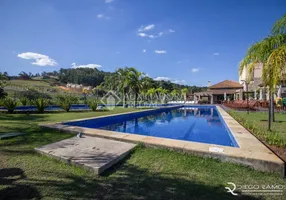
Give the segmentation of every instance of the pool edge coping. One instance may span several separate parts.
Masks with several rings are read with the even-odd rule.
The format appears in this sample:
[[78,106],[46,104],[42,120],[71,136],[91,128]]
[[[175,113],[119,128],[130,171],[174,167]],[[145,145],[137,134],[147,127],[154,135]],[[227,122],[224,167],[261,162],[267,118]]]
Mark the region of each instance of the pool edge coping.
[[[87,135],[127,142],[138,143],[142,143],[149,146],[162,147],[182,151],[201,156],[208,157],[217,158],[221,160],[246,165],[261,171],[274,172],[278,172],[281,176],[285,176],[285,163],[254,136],[245,128],[240,124],[222,108],[217,105],[212,105],[216,108],[230,132],[239,146],[240,147],[231,147],[212,144],[203,143],[179,140],[132,134],[98,129],[86,128],[75,126],[73,126],[62,124],[67,122],[71,122],[108,117],[113,116],[124,115],[132,113],[145,112],[147,111],[166,108],[164,107],[153,109],[134,111],[123,113],[118,113],[109,115],[87,118],[67,121],[63,122],[46,124],[40,124],[40,127],[55,129],[60,131],[76,133],[81,132]],[[211,152],[209,148],[215,148],[222,149],[224,152]],[[171,106],[167,108],[181,107],[183,106]]]

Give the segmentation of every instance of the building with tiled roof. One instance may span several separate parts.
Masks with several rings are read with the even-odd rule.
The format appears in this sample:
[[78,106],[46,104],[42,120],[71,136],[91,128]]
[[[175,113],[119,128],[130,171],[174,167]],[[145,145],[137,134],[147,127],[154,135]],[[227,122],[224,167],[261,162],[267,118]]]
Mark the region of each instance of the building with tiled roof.
[[194,99],[195,103],[200,103],[200,101],[204,101],[204,103],[208,103],[213,104],[221,103],[223,101],[236,99],[237,95],[237,94],[241,94],[243,90],[243,86],[239,83],[234,81],[228,80],[226,80],[210,86],[209,86],[207,91],[205,92],[199,92],[194,94]]

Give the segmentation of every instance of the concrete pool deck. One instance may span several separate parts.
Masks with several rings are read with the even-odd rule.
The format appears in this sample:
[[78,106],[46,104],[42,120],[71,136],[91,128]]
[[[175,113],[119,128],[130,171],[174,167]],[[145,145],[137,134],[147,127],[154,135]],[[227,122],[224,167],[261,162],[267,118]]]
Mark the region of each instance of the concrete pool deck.
[[[254,136],[234,119],[224,110],[220,106],[216,106],[217,109],[239,146],[239,148],[210,144],[187,141],[164,138],[117,132],[98,129],[86,128],[66,125],[61,123],[51,124],[44,124],[40,126],[67,132],[72,132],[76,133],[81,132],[87,135],[110,139],[135,143],[143,143],[146,145],[158,147],[163,147],[178,150],[196,155],[207,157],[217,158],[221,160],[245,165],[261,171],[272,172],[277,172],[284,176],[285,174],[285,163]],[[92,119],[107,117],[107,116],[93,117]],[[114,114],[117,115],[125,115],[129,113],[124,113],[122,114]],[[80,119],[72,121],[80,121],[85,119]],[[140,112],[139,110],[134,112]]]
[[104,171],[110,167],[115,164],[129,154],[132,149],[137,145],[135,144],[106,139],[89,136],[83,136],[82,138],[72,137],[74,138],[67,139],[54,143],[37,148],[35,150],[41,153],[72,164],[75,165],[81,166],[87,169],[95,171],[95,173],[100,174]]

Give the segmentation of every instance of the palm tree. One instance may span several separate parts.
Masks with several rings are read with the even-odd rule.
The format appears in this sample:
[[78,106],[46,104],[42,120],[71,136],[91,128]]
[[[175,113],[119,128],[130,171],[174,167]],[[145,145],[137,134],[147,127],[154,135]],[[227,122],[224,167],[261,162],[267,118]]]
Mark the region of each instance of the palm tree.
[[175,98],[175,96],[176,98],[179,93],[178,90],[174,89],[173,89],[170,94],[171,94],[171,95],[174,101]]
[[186,103],[187,94],[188,92],[188,88],[183,88],[181,91],[181,92],[184,97],[184,103]]
[[160,87],[156,89],[155,92],[157,96],[157,98],[161,100],[161,102],[164,102],[166,97],[165,96],[168,92],[168,90],[164,89],[161,87]]
[[[244,69],[247,65],[249,75],[253,73],[254,68],[256,64],[263,63],[263,73],[262,78],[264,85],[268,86],[269,90],[269,95],[270,103],[269,110],[268,129],[271,130],[271,121],[274,121],[274,117],[273,94],[276,90],[276,86],[280,84],[282,76],[286,69],[286,14],[275,23],[269,36],[262,40],[256,43],[249,48],[246,55],[240,63],[239,68],[240,75]],[[249,80],[252,77],[248,77]]]
[[128,74],[127,80],[128,78],[127,82],[129,86],[131,91],[135,94],[135,108],[137,104],[138,94],[139,94],[141,89],[142,89],[142,79],[144,76],[144,74],[143,73],[138,71],[134,68],[129,68]]
[[115,85],[116,83],[119,89],[122,93],[123,99],[123,107],[127,106],[126,105],[126,95],[128,91],[129,87],[129,77],[128,72],[129,74],[129,68],[125,67],[127,68],[119,68],[116,72],[115,71],[116,75]]
[[152,88],[153,83],[151,82],[154,80],[149,77],[145,75],[142,79],[142,83],[141,94],[144,98],[144,102],[146,100],[148,101],[147,93],[150,88]]
[[148,99],[149,97],[152,102],[154,99],[154,97],[156,93],[156,89],[155,88],[151,88],[146,92],[146,97],[147,95]]

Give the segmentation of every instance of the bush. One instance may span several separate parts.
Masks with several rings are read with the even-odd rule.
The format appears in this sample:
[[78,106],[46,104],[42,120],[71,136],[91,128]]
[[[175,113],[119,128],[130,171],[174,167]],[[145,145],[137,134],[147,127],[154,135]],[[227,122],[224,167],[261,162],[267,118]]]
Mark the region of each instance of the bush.
[[28,99],[27,97],[24,97],[20,98],[20,103],[24,106],[28,105],[29,100]]
[[3,101],[3,106],[7,109],[9,114],[12,114],[17,106],[18,104],[18,103],[15,99],[9,98],[5,98]]
[[97,105],[98,105],[96,100],[90,100],[87,102],[89,107],[94,111],[98,110],[97,109]]
[[78,103],[78,98],[74,96],[69,95],[67,96],[59,96],[58,99],[58,105],[62,107],[66,112],[69,112],[70,110],[71,105],[74,104]]
[[36,106],[38,113],[44,113],[45,107],[49,105],[49,104],[48,100],[42,98],[38,98],[40,99],[34,100],[34,105]]
[[8,95],[7,94],[4,90],[4,89],[0,87],[0,99],[3,98],[4,98]]
[[16,97],[20,99],[22,98],[26,98],[31,101],[38,100],[36,99],[42,98],[47,99],[51,99],[50,95],[43,93],[41,93],[36,90],[32,89],[28,89],[27,91],[21,91],[17,92]]

